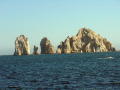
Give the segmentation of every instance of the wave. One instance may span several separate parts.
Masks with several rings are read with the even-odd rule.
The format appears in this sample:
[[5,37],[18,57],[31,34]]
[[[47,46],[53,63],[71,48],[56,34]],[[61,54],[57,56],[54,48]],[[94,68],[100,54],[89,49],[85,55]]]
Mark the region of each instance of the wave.
[[109,56],[109,57],[97,58],[100,59],[114,59],[114,57]]

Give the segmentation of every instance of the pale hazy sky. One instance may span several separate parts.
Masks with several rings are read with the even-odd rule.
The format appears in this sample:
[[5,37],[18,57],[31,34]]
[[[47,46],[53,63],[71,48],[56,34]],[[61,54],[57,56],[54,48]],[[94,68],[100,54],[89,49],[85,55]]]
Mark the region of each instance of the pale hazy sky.
[[70,36],[75,35],[78,31],[80,28],[84,27],[89,28],[93,30],[102,36],[106,38],[111,41],[116,48],[120,48],[120,0],[0,0],[0,55],[13,54],[14,52],[14,42],[17,36],[21,34],[23,34],[28,37],[30,42],[31,47],[32,49],[34,44],[35,45],[39,46],[40,40],[44,37],[48,37],[52,42],[55,47],[69,35]]

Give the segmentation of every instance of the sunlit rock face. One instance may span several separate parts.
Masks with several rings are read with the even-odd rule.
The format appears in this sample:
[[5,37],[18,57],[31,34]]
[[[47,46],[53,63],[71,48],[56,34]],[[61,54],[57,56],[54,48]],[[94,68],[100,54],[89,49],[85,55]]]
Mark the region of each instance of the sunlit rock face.
[[60,48],[59,47],[56,51],[57,54],[61,54],[62,53]]
[[34,45],[33,51],[33,55],[38,55],[39,54],[38,51],[38,47]]
[[30,55],[30,47],[29,43],[28,38],[23,35],[20,35],[20,36],[16,38],[15,43],[15,50],[14,55],[19,55],[17,56],[24,55]]
[[54,48],[50,41],[51,40],[49,40],[45,37],[41,40],[40,44],[41,50],[41,54],[54,54],[55,53]]
[[59,50],[59,52],[64,53],[78,53],[82,52],[80,53],[85,52],[102,52],[115,51],[115,49],[109,41],[93,31],[89,29],[83,28],[81,29],[80,29],[78,33],[76,33],[78,34],[72,37],[67,37],[64,42],[60,42],[62,43],[58,46],[57,50]]

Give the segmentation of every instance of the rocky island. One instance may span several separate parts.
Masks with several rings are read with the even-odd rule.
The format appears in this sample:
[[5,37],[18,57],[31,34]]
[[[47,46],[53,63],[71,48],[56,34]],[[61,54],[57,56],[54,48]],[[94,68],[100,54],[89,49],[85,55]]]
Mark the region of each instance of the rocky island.
[[83,28],[81,29],[80,29],[78,33],[77,34],[77,35],[70,37],[69,36],[64,40],[66,41],[61,42],[57,49],[57,52],[58,54],[63,53],[75,53],[90,52],[104,52],[115,51],[115,49],[109,41],[93,31],[89,29]]
[[20,55],[18,56],[23,55],[30,55],[30,47],[29,43],[28,38],[23,35],[20,35],[20,36],[16,38],[15,43],[15,50],[14,55]]
[[34,55],[38,55],[39,54],[38,51],[38,47],[34,45],[33,54]]
[[[104,38],[90,29],[85,28],[81,28],[83,29],[80,29],[78,33],[74,36],[70,37],[68,36],[65,40],[60,43],[57,48],[56,53],[59,54],[65,53],[66,54],[75,53],[92,52],[112,52],[117,50],[112,46],[112,45],[110,41],[109,41],[105,38]],[[16,38],[15,43],[15,50],[14,55],[29,55],[30,53],[30,47],[29,43],[28,38],[27,39],[24,35],[20,35],[20,36]],[[55,54],[54,47],[51,43],[51,41],[46,37],[44,37],[40,42],[41,54]],[[33,55],[37,55],[39,54],[38,51],[38,47],[36,46],[34,46],[33,51]]]
[[49,40],[45,37],[41,40],[40,44],[41,50],[41,54],[54,54],[55,53],[53,45],[52,45],[50,40]]

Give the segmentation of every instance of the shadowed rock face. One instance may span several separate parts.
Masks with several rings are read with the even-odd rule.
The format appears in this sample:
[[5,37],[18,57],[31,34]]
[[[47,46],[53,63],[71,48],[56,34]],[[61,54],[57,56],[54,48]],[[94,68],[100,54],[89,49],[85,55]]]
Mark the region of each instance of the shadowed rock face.
[[70,53],[85,52],[102,52],[115,51],[115,49],[109,41],[102,37],[98,34],[97,34],[93,31],[89,29],[83,28],[81,29],[80,29],[76,36],[71,37],[67,37],[67,38],[64,42],[60,42],[62,43],[58,46],[57,52],[58,54],[58,50],[60,53]]
[[29,43],[28,38],[27,39],[24,35],[20,35],[20,36],[16,38],[15,43],[15,50],[14,55],[29,55],[30,53],[30,47]]
[[38,47],[34,45],[33,53],[34,55],[38,55],[39,54],[38,51]]
[[41,50],[41,54],[54,54],[55,52],[54,53],[54,48],[50,41],[50,39],[49,41],[46,37],[42,39],[40,43]]

